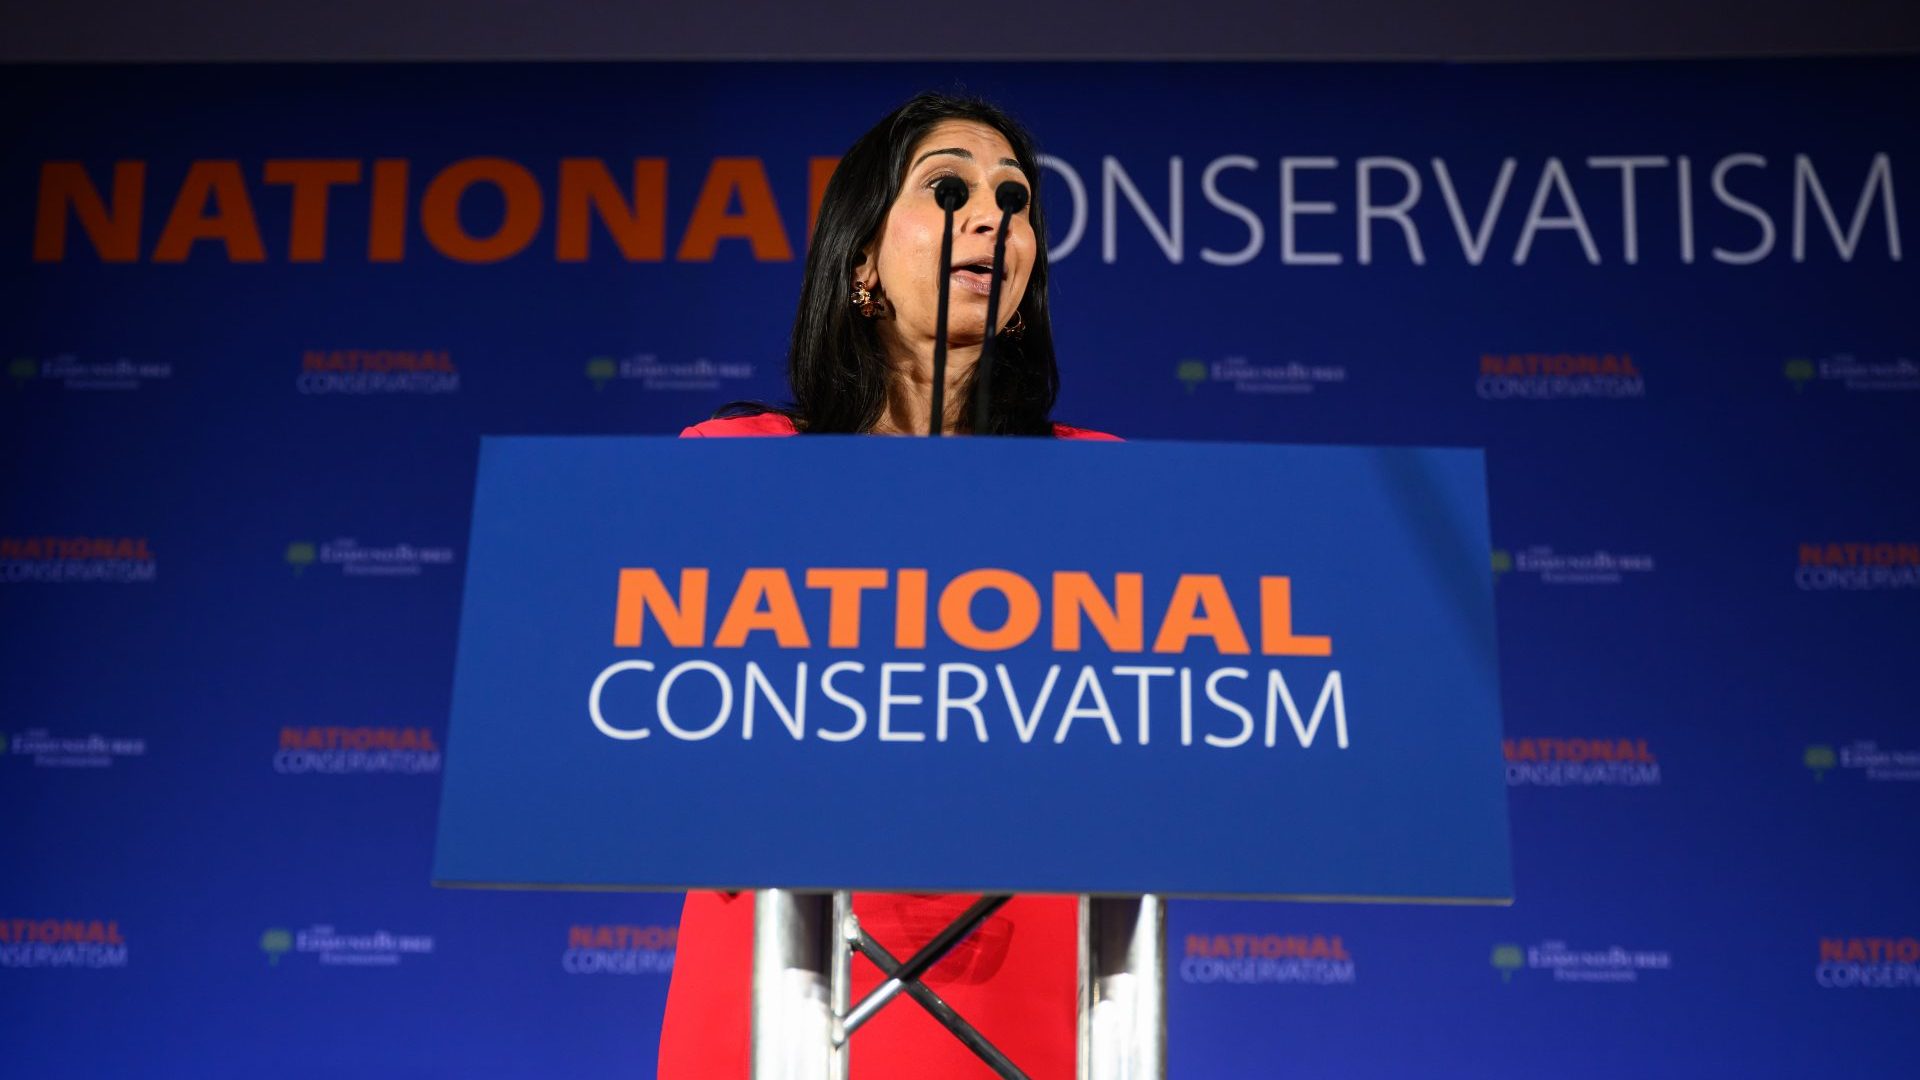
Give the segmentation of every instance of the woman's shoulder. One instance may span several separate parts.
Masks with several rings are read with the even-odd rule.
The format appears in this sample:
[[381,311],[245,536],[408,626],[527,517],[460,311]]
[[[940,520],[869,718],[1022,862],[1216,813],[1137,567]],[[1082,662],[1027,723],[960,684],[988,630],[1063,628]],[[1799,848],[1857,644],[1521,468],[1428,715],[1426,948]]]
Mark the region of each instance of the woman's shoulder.
[[1100,441],[1123,441],[1117,436],[1105,432],[1055,423],[1053,426],[1055,438]]
[[680,433],[682,438],[697,437],[746,437],[791,436],[797,433],[792,420],[781,413],[769,411],[761,413],[712,419],[687,427]]

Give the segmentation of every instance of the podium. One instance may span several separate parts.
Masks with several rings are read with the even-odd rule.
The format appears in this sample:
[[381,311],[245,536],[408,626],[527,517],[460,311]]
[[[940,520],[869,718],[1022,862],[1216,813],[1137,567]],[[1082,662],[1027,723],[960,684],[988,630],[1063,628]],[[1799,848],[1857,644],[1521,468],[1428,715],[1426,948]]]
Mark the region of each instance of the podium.
[[[842,1076],[864,1020],[900,998],[915,998],[1003,1075],[1021,1075],[919,981],[967,918],[912,957],[891,957],[851,919],[850,891],[982,894],[973,916],[1000,896],[1030,892],[1081,896],[1080,1075],[1103,1078],[1165,1075],[1165,902],[1168,896],[1504,904],[1511,895],[1483,462],[1477,450],[986,439],[896,440],[825,436],[784,439],[488,438],[481,448],[434,876],[441,885],[755,890],[753,1015],[755,1077]],[[852,951],[899,975],[860,1003],[848,999]]]

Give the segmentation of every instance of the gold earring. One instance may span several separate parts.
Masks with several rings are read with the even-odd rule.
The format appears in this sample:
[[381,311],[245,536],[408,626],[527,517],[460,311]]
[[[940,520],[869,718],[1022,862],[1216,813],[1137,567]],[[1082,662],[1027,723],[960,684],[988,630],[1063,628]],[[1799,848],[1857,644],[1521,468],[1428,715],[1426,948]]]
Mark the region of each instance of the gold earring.
[[1025,328],[1023,316],[1020,310],[1016,307],[1013,321],[1001,330],[1001,334],[1017,340],[1023,335]]
[[864,318],[874,318],[878,311],[879,305],[870,290],[862,283],[855,280],[851,297],[851,303]]

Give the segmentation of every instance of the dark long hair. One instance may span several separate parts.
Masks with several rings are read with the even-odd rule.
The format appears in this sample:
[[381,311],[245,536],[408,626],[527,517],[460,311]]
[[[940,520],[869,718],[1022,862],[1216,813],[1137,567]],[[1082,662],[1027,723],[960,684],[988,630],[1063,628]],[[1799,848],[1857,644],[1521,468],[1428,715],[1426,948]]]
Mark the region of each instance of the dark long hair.
[[[1050,415],[1058,393],[1058,376],[1047,303],[1046,233],[1037,156],[1032,137],[1000,108],[980,99],[924,92],[895,109],[852,145],[831,175],[815,225],[790,344],[789,377],[793,401],[789,414],[805,433],[855,433],[871,431],[883,414],[891,368],[872,320],[859,315],[850,302],[853,267],[863,248],[880,230],[905,178],[911,151],[935,125],[948,121],[974,121],[993,128],[1007,139],[1034,192],[1028,210],[1036,244],[1035,261],[1018,309],[1025,331],[996,338],[986,434],[1052,435]],[[960,391],[963,418],[974,416],[974,387],[971,375]]]

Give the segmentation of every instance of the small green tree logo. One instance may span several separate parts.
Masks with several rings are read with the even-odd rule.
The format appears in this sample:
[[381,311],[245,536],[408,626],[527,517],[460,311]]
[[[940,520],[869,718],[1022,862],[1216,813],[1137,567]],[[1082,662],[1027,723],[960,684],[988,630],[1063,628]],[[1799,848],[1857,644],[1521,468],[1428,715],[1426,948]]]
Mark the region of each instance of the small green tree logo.
[[35,378],[38,373],[39,367],[38,362],[32,358],[20,357],[12,360],[9,366],[9,374],[16,385],[21,385]]
[[1521,947],[1514,944],[1499,944],[1494,947],[1491,956],[1491,965],[1501,972],[1503,983],[1511,982],[1512,973],[1525,967],[1525,956]]
[[586,365],[585,372],[588,378],[593,382],[596,392],[600,391],[606,383],[614,378],[617,372],[617,367],[613,358],[601,356],[590,359]]
[[288,545],[285,554],[285,561],[293,567],[296,576],[300,576],[306,567],[316,562],[316,550],[314,544],[307,542],[295,542]]
[[1825,772],[1836,767],[1837,761],[1836,754],[1831,746],[1823,745],[1811,745],[1806,748],[1803,757],[1804,765],[1814,772],[1816,781],[1822,780]]
[[259,947],[268,956],[271,966],[277,966],[280,957],[291,950],[293,946],[293,938],[288,930],[281,928],[273,928],[265,931],[260,938]]
[[1207,381],[1209,374],[1206,363],[1197,359],[1186,359],[1179,363],[1176,370],[1176,377],[1185,387],[1191,395],[1199,384]]
[[1804,358],[1794,358],[1786,361],[1783,368],[1783,374],[1793,385],[1796,392],[1801,391],[1807,382],[1814,378],[1816,372],[1815,367],[1811,360]]
[[1513,561],[1510,553],[1505,549],[1494,549],[1491,554],[1491,567],[1498,581],[1498,577],[1511,571],[1513,567]]

